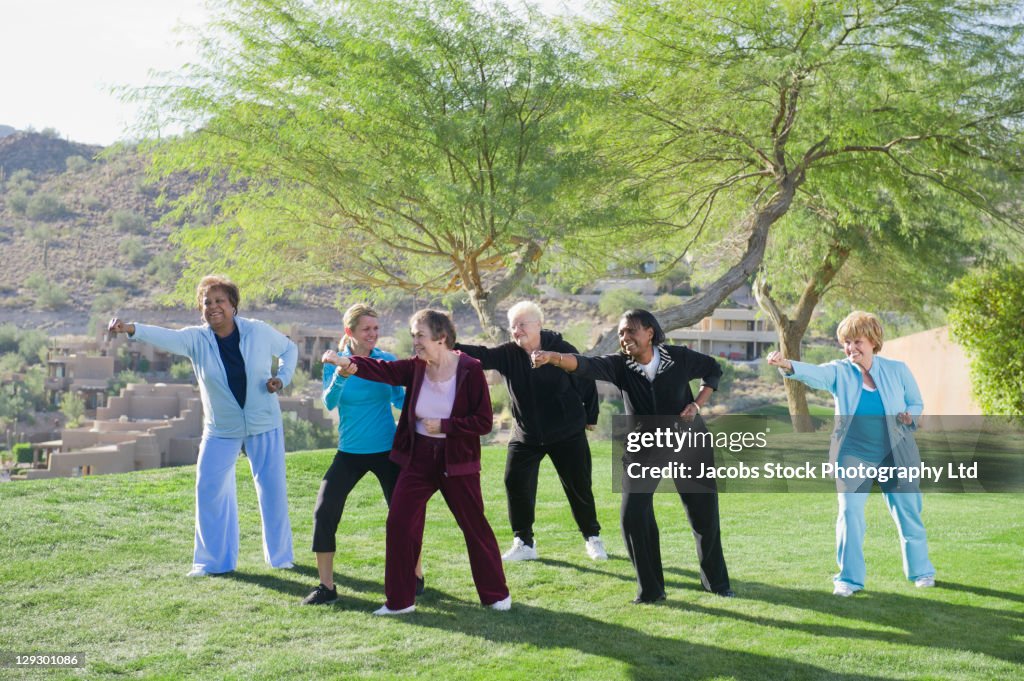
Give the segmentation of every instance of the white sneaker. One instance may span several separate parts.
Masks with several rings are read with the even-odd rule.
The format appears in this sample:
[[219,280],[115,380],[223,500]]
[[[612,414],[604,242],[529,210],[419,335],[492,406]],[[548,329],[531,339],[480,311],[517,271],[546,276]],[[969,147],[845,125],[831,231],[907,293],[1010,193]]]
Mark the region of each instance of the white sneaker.
[[607,560],[608,556],[602,540],[599,536],[591,536],[586,539],[585,549],[589,557],[593,560]]
[[510,595],[499,601],[493,603],[487,606],[494,610],[501,611],[506,611],[510,610],[512,601],[511,602],[511,597]]
[[211,576],[209,575],[213,574],[205,570],[205,568],[199,565],[194,565],[190,571],[186,575],[186,577],[193,578]]
[[377,610],[373,612],[373,615],[380,616],[401,615],[410,613],[415,611],[415,604],[402,609],[394,610],[388,608],[385,604]]
[[850,585],[843,582],[835,582],[834,585],[833,595],[843,597],[850,597],[856,592]]
[[502,556],[502,561],[516,561],[535,560],[539,557],[535,546],[529,546],[524,543],[522,539],[515,537],[511,548]]
[[917,578],[914,583],[917,588],[929,588],[935,586],[935,580],[934,576],[926,576]]

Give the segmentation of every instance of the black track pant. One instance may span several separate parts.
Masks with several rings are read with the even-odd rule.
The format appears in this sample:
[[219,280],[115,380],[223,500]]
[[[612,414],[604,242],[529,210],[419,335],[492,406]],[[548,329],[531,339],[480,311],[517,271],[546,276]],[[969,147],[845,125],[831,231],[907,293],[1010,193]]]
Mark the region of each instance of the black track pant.
[[510,523],[515,536],[532,546],[539,467],[544,455],[549,456],[555,468],[567,498],[575,521],[583,537],[600,536],[600,531],[592,489],[592,465],[590,448],[585,432],[558,442],[541,445],[532,445],[513,441],[508,444],[505,478]]
[[[621,521],[623,535],[628,554],[637,573],[638,589],[637,597],[642,601],[656,601],[664,595],[665,586],[660,549],[659,531],[654,512],[654,493],[644,492],[632,492],[622,494]],[[681,492],[680,496],[686,511],[695,540],[700,569],[701,582],[706,590],[720,592],[730,588],[729,578],[722,548],[719,515],[718,495],[714,492]]]
[[398,466],[389,459],[389,453],[365,454],[351,454],[339,450],[322,480],[314,510],[314,529],[312,551],[320,553],[336,552],[335,536],[348,495],[367,472],[372,472],[377,478],[381,486],[385,500],[389,505],[392,493],[400,470]]

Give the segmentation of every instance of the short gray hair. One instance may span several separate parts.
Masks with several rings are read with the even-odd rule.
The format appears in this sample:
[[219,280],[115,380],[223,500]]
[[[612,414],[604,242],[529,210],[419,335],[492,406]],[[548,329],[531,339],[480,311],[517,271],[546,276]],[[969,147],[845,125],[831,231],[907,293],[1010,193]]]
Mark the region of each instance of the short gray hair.
[[528,313],[536,318],[539,323],[543,326],[544,320],[544,314],[540,307],[532,301],[524,300],[513,305],[508,311],[508,319],[510,324],[517,317],[525,313]]

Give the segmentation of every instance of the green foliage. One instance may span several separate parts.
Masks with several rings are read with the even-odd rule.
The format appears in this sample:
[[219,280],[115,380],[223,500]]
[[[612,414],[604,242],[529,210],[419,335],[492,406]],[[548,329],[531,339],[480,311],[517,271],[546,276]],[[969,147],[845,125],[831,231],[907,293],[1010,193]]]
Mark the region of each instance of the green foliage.
[[985,414],[1021,416],[1024,412],[1024,292],[1024,267],[1015,263],[971,272],[952,286],[953,303],[948,315],[952,337],[962,346],[970,357],[973,394]]
[[6,200],[6,205],[16,214],[25,215],[30,199],[29,195],[23,189],[16,189],[7,193]]
[[21,329],[11,323],[0,325],[0,351],[5,357],[9,354],[15,354],[20,361],[20,366],[10,366],[8,370],[19,371],[22,367],[41,363],[40,354],[47,346],[48,338],[45,332],[33,329]]
[[337,446],[337,432],[331,428],[327,428],[302,419],[298,419],[294,413],[288,411],[282,415],[283,419],[285,446],[287,452],[333,448]]
[[12,446],[11,452],[16,462],[21,463],[30,463],[33,461],[32,446],[30,443],[17,443]]
[[598,421],[595,428],[594,433],[597,438],[606,440],[612,438],[613,432],[613,417],[624,413],[624,407],[621,400],[603,400],[599,405],[599,412]]
[[99,292],[93,299],[91,311],[99,315],[98,319],[101,321],[107,321],[118,312],[119,308],[126,302],[126,295],[124,289],[115,289]]
[[122,286],[124,283],[121,270],[113,267],[104,267],[94,272],[93,279],[95,286],[99,289],[107,289]]
[[118,396],[122,390],[130,383],[146,383],[144,377],[131,370],[125,370],[118,373],[108,381],[108,394],[112,396]]
[[[549,240],[602,226],[620,208],[600,193],[613,162],[596,157],[578,125],[586,112],[585,65],[571,39],[537,12],[460,0],[440,3],[426,0],[276,5],[255,0],[225,2],[212,33],[202,43],[210,68],[193,67],[170,88],[155,90],[154,108],[203,123],[199,133],[154,145],[154,169],[163,176],[183,170],[203,172],[206,182],[179,205],[178,219],[191,219],[215,201],[219,219],[183,230],[174,238],[185,248],[190,267],[186,281],[210,270],[230,273],[247,291],[277,296],[300,285],[339,282],[375,290],[391,287],[438,296],[455,291],[497,304],[539,263]],[[220,196],[223,177],[234,183],[237,194]]]
[[591,329],[591,324],[584,321],[570,323],[568,326],[561,330],[564,340],[574,346],[580,353],[585,351],[590,347]]
[[82,198],[82,203],[83,207],[89,210],[101,210],[105,205],[104,201],[100,197],[93,195],[88,195]]
[[124,233],[144,234],[149,231],[149,224],[145,216],[134,211],[124,209],[120,209],[113,212],[111,217],[113,225],[117,231]]
[[15,171],[8,177],[6,184],[8,190],[19,189],[29,194],[36,189],[36,184],[33,180],[31,170],[23,168]]
[[666,294],[658,295],[654,302],[654,311],[660,311],[683,303],[683,299],[679,296],[672,294]]
[[169,288],[173,288],[180,278],[181,273],[181,269],[177,259],[174,253],[165,251],[156,254],[150,260],[146,268],[146,272],[162,285]]
[[85,400],[77,393],[69,390],[62,395],[60,403],[60,411],[65,417],[68,428],[74,428],[78,427],[85,412]]
[[127,262],[133,266],[140,266],[149,259],[149,255],[141,238],[133,236],[122,239],[118,246],[118,251],[121,256]]
[[191,362],[184,360],[178,360],[169,367],[169,373],[171,377],[177,380],[187,380],[193,378],[194,374]]
[[25,215],[29,218],[34,220],[51,221],[59,219],[63,217],[67,214],[67,210],[64,204],[60,198],[50,193],[37,193],[30,197],[25,208]]
[[637,308],[645,308],[647,304],[646,300],[640,293],[624,288],[618,288],[606,291],[601,294],[598,305],[601,314],[608,318],[618,318],[627,310]]
[[83,171],[89,167],[89,161],[80,155],[73,155],[66,158],[65,162],[66,168],[69,173],[76,174]]
[[493,413],[498,414],[510,409],[510,397],[507,389],[503,381],[497,384],[489,386],[489,390]]
[[35,306],[40,309],[47,310],[58,310],[67,307],[70,303],[70,296],[64,288],[56,283],[50,282],[47,286],[36,293],[35,302]]

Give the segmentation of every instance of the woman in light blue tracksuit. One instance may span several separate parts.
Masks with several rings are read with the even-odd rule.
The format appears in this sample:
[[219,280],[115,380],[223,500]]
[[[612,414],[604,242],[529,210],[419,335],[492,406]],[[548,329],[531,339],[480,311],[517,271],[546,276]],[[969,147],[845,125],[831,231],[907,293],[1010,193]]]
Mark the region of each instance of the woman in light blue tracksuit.
[[[110,334],[122,333],[191,360],[199,384],[204,414],[204,430],[197,463],[194,557],[190,576],[202,576],[233,571],[237,565],[239,536],[235,482],[235,463],[243,445],[254,477],[262,520],[264,560],[275,568],[293,568],[293,550],[287,503],[282,417],[276,393],[289,383],[296,367],[297,346],[284,335],[263,322],[237,316],[239,294],[237,286],[225,277],[207,276],[199,284],[196,295],[206,325],[175,330],[112,319],[108,328]],[[272,375],[273,357],[280,359],[277,375]]]
[[[905,363],[875,355],[882,347],[883,331],[877,316],[856,310],[840,323],[836,334],[848,359],[817,366],[784,358],[776,351],[766,357],[769,363],[781,368],[785,377],[832,393],[835,399],[836,424],[829,453],[830,461],[844,468],[891,466],[907,468],[920,466],[921,458],[912,433],[923,410],[923,403],[917,384]],[[845,597],[863,589],[866,578],[863,544],[865,531],[864,508],[873,480],[847,479],[840,482],[839,501],[836,535],[839,572],[834,578],[834,595]],[[899,531],[905,576],[919,587],[934,587],[935,570],[929,559],[925,529],[921,519],[922,497],[917,485],[907,480],[896,478],[880,484],[888,507]]]

